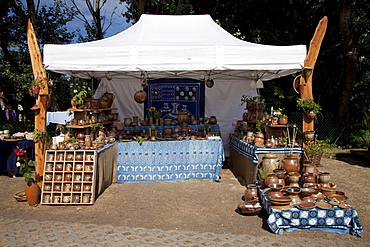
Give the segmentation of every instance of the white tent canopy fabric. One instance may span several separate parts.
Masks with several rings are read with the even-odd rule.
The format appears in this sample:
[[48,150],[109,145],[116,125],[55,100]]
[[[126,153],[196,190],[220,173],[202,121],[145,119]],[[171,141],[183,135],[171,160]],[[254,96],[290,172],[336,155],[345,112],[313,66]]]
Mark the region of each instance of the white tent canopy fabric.
[[200,80],[210,77],[215,81],[215,87],[206,90],[205,112],[207,116],[214,115],[218,116],[224,141],[226,144],[228,135],[232,130],[231,123],[235,118],[240,119],[243,109],[240,105],[241,94],[256,95],[256,83],[259,79],[265,81],[294,73],[302,69],[306,53],[306,46],[302,45],[282,46],[275,46],[250,43],[236,38],[216,24],[209,15],[147,15],[143,14],[137,23],[121,33],[106,39],[85,43],[61,45],[44,44],[44,69],[64,74],[69,74],[77,77],[102,79],[102,87],[114,92],[116,96],[115,106],[121,109],[119,113],[121,118],[130,114],[138,113],[142,114],[144,110],[142,105],[137,104],[132,100],[134,92],[140,89],[142,74],[149,79],[169,78],[188,78]]

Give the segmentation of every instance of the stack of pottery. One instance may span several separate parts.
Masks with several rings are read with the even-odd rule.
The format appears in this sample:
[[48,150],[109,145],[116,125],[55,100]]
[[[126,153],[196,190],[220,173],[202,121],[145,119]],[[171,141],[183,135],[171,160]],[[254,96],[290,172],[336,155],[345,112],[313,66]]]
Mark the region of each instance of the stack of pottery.
[[300,179],[301,176],[300,173],[296,172],[290,172],[288,177],[289,181],[289,186],[292,187],[299,187],[299,183],[298,183]]
[[286,177],[286,173],[284,169],[274,169],[273,171],[276,175],[278,178],[278,184],[280,184],[284,186],[286,185],[285,180]]
[[263,148],[264,146],[264,134],[260,132],[256,133],[254,140],[254,143],[255,147],[259,148]]

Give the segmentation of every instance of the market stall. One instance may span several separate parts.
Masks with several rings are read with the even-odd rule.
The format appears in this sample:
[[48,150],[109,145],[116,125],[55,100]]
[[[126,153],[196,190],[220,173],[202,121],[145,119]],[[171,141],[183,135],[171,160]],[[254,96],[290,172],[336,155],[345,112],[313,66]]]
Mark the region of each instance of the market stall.
[[165,78],[173,80],[180,79],[187,79],[210,82],[205,89],[204,116],[217,116],[221,131],[226,156],[229,156],[228,135],[233,131],[230,123],[232,119],[241,117],[243,109],[240,105],[241,94],[257,95],[256,88],[263,86],[263,82],[301,71],[306,53],[305,45],[283,46],[276,46],[256,44],[240,40],[228,33],[213,21],[209,15],[180,15],[176,16],[148,15],[143,14],[136,24],[124,31],[112,37],[102,40],[78,44],[60,45],[53,45],[45,44],[44,49],[44,69],[83,78],[94,78],[102,81],[95,95],[97,99],[106,91],[113,93],[116,97],[113,107],[118,109],[119,119],[122,123],[124,117],[144,116],[145,107],[132,100],[134,94],[142,89],[143,78],[149,82]]

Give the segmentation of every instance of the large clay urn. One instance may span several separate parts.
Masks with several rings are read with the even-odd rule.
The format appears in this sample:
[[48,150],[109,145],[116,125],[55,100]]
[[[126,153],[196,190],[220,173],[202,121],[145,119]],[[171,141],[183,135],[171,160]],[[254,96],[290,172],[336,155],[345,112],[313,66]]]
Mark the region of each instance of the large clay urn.
[[258,199],[258,197],[257,186],[253,184],[249,184],[248,186],[247,184],[247,188],[245,192],[245,201]]
[[39,203],[40,201],[40,194],[41,192],[39,186],[35,183],[33,179],[30,179],[26,184],[25,191],[26,197],[29,205],[32,206],[33,206]]
[[300,168],[299,159],[297,157],[291,156],[287,156],[282,160],[283,164],[283,168],[289,173],[290,172],[300,172]]
[[265,154],[262,158],[262,166],[265,168],[270,170],[270,172],[273,172],[273,170],[280,168],[280,164],[279,160],[277,156],[271,153],[267,153],[269,154]]
[[265,183],[266,187],[269,187],[270,184],[278,184],[279,180],[276,174],[272,173],[270,173],[265,179]]

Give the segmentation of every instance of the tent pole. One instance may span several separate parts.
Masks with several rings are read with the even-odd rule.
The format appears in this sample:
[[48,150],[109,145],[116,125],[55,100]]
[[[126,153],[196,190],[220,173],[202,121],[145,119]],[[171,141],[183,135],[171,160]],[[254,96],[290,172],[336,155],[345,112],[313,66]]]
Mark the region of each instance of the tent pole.
[[[301,99],[313,98],[312,87],[312,76],[314,68],[318,55],[327,27],[328,19],[325,15],[320,21],[317,26],[313,37],[310,43],[309,50],[304,62],[304,68],[312,68],[312,73],[308,76],[303,76],[303,70],[300,77],[300,95]],[[308,118],[303,112],[303,123],[302,132],[310,130],[314,130],[314,120]]]
[[[36,100],[36,104],[41,108],[35,111],[35,130],[39,130],[45,133],[44,137],[39,139],[35,143],[35,161],[37,162],[36,171],[36,181],[40,188],[42,185],[42,178],[44,167],[44,163],[46,147],[46,121],[47,101],[50,100],[48,96],[48,86],[46,73],[43,66],[42,59],[36,35],[34,31],[33,26],[29,18],[28,20],[27,33],[27,39],[30,55],[34,79],[39,81],[42,85],[40,87],[40,93]],[[47,99],[45,101],[41,101],[41,97],[45,97]]]

